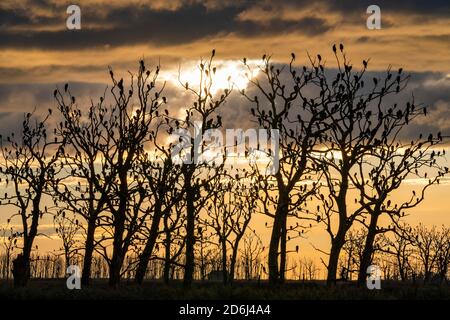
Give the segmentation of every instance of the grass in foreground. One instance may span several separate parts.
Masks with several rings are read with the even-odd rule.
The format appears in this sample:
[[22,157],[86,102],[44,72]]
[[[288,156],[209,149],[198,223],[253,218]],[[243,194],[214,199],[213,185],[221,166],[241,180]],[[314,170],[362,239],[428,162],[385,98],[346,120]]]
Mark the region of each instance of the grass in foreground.
[[303,282],[291,281],[281,287],[275,288],[270,287],[266,281],[257,282],[237,281],[231,286],[224,286],[220,283],[208,282],[195,282],[191,290],[184,290],[180,281],[175,281],[168,286],[159,281],[147,281],[140,287],[129,281],[125,281],[116,289],[111,289],[108,285],[107,280],[94,280],[91,287],[78,290],[67,290],[64,279],[32,279],[27,288],[14,289],[11,282],[0,281],[0,299],[32,299],[97,300],[108,299],[123,300],[134,299],[165,300],[188,300],[192,299],[205,300],[331,300],[335,299],[356,300],[374,300],[381,299],[386,300],[409,299],[450,299],[450,284],[437,285],[433,284],[423,285],[393,281],[382,281],[382,290],[369,290],[365,288],[359,288],[353,283],[340,283],[334,288],[327,288],[324,281],[307,281]]

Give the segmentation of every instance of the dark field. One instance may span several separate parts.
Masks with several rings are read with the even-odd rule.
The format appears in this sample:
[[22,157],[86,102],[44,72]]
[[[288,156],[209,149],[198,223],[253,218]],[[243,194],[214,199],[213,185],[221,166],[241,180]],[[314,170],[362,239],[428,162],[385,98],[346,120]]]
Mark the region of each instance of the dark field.
[[189,300],[193,299],[200,300],[332,300],[336,299],[353,300],[371,300],[436,299],[450,300],[450,285],[400,283],[396,281],[383,281],[381,290],[369,290],[365,288],[359,288],[353,283],[340,283],[334,288],[327,288],[324,282],[320,281],[290,282],[279,288],[271,288],[263,281],[259,282],[237,282],[230,286],[224,286],[218,283],[204,282],[195,282],[191,290],[183,290],[181,282],[173,282],[169,287],[158,281],[146,281],[140,288],[131,282],[124,281],[118,289],[111,289],[108,285],[107,280],[94,280],[91,287],[79,290],[67,290],[63,279],[32,279],[27,288],[14,289],[11,282],[0,281],[0,299],[62,299],[66,300],[79,299],[96,299],[100,300],[111,299],[126,300],[130,299],[149,300]]

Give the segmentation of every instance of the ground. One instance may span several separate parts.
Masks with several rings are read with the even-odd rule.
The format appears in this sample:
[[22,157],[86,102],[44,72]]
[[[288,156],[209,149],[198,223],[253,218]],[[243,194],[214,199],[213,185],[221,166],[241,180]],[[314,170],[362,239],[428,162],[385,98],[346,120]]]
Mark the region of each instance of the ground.
[[353,283],[341,283],[332,289],[326,288],[324,281],[287,282],[284,286],[277,288],[270,288],[266,282],[250,282],[238,281],[231,286],[224,286],[220,283],[202,282],[195,282],[191,290],[183,290],[182,282],[175,282],[168,286],[159,281],[146,281],[140,288],[130,281],[123,281],[118,289],[109,288],[106,280],[94,280],[91,287],[78,290],[67,290],[64,279],[32,279],[27,288],[14,289],[11,282],[0,280],[0,300],[7,299],[135,299],[168,300],[194,299],[205,300],[327,300],[339,299],[354,300],[368,299],[372,300],[383,299],[391,300],[406,299],[450,299],[450,284],[436,285],[438,284],[419,285],[394,281],[382,281],[382,290],[369,290],[365,288],[359,288]]

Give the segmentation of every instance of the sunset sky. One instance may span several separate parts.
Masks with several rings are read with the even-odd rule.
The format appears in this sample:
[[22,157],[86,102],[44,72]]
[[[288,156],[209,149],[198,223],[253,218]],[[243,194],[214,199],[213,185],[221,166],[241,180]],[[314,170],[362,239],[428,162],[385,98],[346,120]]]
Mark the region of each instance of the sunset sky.
[[[255,62],[264,54],[272,55],[274,61],[282,64],[290,59],[290,53],[295,51],[298,65],[306,64],[308,52],[313,55],[321,53],[330,69],[336,66],[331,47],[334,43],[343,43],[348,56],[358,69],[362,66],[362,60],[370,58],[369,71],[374,73],[385,72],[389,64],[395,70],[401,67],[412,76],[404,95],[405,99],[414,96],[415,100],[429,106],[429,117],[408,129],[411,135],[441,131],[444,136],[450,136],[450,4],[449,0],[409,1],[382,0],[378,1],[324,1],[288,0],[278,1],[184,0],[162,1],[120,0],[66,1],[42,0],[1,0],[0,5],[0,131],[4,134],[15,130],[21,122],[23,114],[35,108],[39,111],[54,107],[53,94],[54,87],[69,82],[75,96],[85,103],[100,96],[109,82],[108,65],[127,80],[127,70],[136,71],[139,59],[144,58],[148,66],[161,62],[162,79],[167,81],[167,95],[174,106],[182,106],[185,97],[174,94],[179,88],[176,77],[179,67],[184,79],[195,80],[195,65],[201,57],[206,58],[214,47],[223,79],[230,74],[237,87],[245,88],[247,84],[242,78],[242,57]],[[409,223],[422,222],[429,225],[450,225],[450,183],[444,183],[430,189],[426,201],[410,212]],[[249,117],[248,106],[237,95],[231,97],[224,112],[224,126],[247,126]],[[309,238],[300,241],[301,253],[309,256],[316,255],[309,242],[328,250],[328,238],[319,225],[311,231]],[[75,3],[81,7],[81,30],[66,29],[67,6]],[[381,30],[370,30],[366,27],[367,7],[376,3],[381,9]],[[0,224],[8,217],[4,208],[0,213]],[[410,183],[400,192],[410,192]],[[270,230],[262,228],[261,232],[267,235]],[[42,242],[47,246],[49,241],[42,238]],[[52,232],[49,222],[48,233]]]

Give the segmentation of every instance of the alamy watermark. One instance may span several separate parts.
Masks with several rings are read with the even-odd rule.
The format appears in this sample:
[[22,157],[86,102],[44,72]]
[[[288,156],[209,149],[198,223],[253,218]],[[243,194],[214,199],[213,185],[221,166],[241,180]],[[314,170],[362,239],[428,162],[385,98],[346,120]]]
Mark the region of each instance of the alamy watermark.
[[366,269],[368,276],[366,282],[367,287],[370,291],[375,289],[380,290],[381,288],[381,269],[376,265],[371,265]]
[[[67,17],[66,22],[67,29],[72,30],[81,30],[81,8],[77,5],[72,4],[67,7],[66,13],[70,15]],[[366,19],[366,25],[369,30],[376,30],[381,29],[381,8],[377,5],[369,5],[366,10],[366,13],[371,15]]]
[[174,142],[171,152],[172,160],[177,163],[235,166],[246,163],[252,165],[264,166],[264,174],[268,175],[278,173],[279,165],[279,145],[280,137],[279,130],[275,129],[255,129],[251,128],[246,130],[240,128],[223,130],[215,129],[202,130],[202,122],[198,121],[194,123],[194,132],[181,128],[174,130],[171,136]]
[[77,5],[71,5],[67,7],[66,12],[66,13],[70,15],[67,17],[66,22],[67,29],[72,30],[80,30],[81,28],[81,10],[79,6]]
[[66,281],[66,285],[69,290],[77,289],[77,290],[81,289],[81,271],[79,266],[74,265],[70,265],[69,267],[68,265],[66,272],[68,275],[68,277]]
[[379,6],[377,5],[371,5],[367,7],[366,13],[371,15],[367,18],[366,22],[366,25],[369,30],[381,29],[381,10]]

